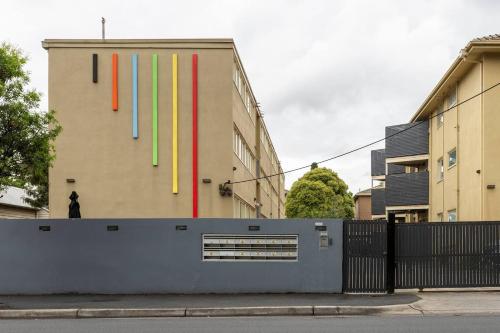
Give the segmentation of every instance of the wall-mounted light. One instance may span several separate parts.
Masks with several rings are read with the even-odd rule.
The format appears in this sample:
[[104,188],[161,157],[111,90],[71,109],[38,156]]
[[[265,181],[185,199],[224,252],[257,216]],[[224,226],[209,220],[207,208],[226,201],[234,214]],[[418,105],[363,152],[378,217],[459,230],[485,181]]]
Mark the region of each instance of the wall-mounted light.
[[230,182],[229,180],[223,184],[219,184],[219,192],[221,196],[232,196],[232,189],[230,186]]
[[213,181],[209,178],[206,178],[202,179],[202,182],[206,184],[208,184],[212,182]]
[[73,178],[67,178],[66,181],[68,183],[74,183],[77,181]]
[[495,189],[496,187],[496,185],[494,184],[488,184],[487,187],[487,189]]

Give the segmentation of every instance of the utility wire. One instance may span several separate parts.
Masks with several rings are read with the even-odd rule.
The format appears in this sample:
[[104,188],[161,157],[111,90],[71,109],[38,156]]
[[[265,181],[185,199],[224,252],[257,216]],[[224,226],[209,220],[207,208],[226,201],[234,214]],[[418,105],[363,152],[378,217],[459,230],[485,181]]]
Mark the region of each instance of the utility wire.
[[[318,164],[318,165],[353,153],[381,142],[400,134],[409,130],[424,123],[425,122],[418,122],[402,130],[392,134],[385,137],[371,142],[348,151],[314,163]],[[232,182],[228,180],[225,184],[236,184],[265,179],[297,171],[311,167],[311,164],[307,165],[269,175],[243,180]],[[500,85],[500,81],[492,86],[468,98],[461,102],[456,104],[449,108],[430,117],[429,116],[429,121],[463,104],[468,102],[473,99],[476,98]]]

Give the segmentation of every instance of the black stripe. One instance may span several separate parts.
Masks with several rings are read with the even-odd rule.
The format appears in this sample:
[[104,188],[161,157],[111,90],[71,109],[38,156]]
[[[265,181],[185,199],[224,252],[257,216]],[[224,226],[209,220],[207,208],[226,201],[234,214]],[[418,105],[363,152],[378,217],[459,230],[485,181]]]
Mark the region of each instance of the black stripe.
[[96,83],[98,82],[98,56],[97,54],[93,54],[92,57],[92,74],[93,82]]

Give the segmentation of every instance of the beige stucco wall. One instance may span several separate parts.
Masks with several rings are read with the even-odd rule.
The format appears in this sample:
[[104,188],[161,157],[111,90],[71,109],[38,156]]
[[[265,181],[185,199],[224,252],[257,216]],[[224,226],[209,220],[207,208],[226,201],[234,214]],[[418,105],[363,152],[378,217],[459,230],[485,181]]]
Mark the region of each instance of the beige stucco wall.
[[[116,41],[50,41],[45,43],[49,56],[49,104],[64,130],[56,141],[56,160],[50,172],[50,217],[55,218],[67,217],[68,197],[72,190],[79,192],[82,216],[87,218],[110,217],[192,217],[192,53],[198,53],[198,138],[199,217],[234,217],[232,197],[220,197],[218,186],[228,180],[235,181],[254,178],[257,172],[248,170],[233,151],[233,127],[237,128],[256,159],[259,145],[257,111],[254,107],[248,113],[233,81],[233,74],[238,58],[234,45],[226,40],[194,41],[164,40]],[[178,53],[179,175],[179,194],[172,194],[172,56]],[[151,54],[158,54],[158,166],[152,166],[152,93]],[[132,139],[132,54],[138,54],[139,92],[139,139]],[[257,196],[256,181],[233,185],[233,193],[254,208],[254,200]],[[111,59],[113,53],[118,53],[118,76],[119,110],[115,112],[111,108],[112,74]],[[99,83],[92,83],[92,53],[98,53]],[[278,172],[266,164],[269,174]],[[67,178],[74,178],[76,183],[66,183]],[[211,183],[202,183],[206,177]]]
[[[429,177],[430,187],[430,221],[439,221],[438,214],[442,213],[444,222],[448,219],[448,211],[457,209],[457,220],[470,220],[479,219],[480,211],[480,177],[476,172],[480,167],[481,162],[480,155],[480,132],[481,116],[480,99],[474,99],[444,113],[444,124],[438,128],[438,117],[431,119]],[[447,97],[452,89],[457,89],[457,99],[458,103],[478,93],[481,89],[480,83],[481,69],[479,64],[471,68],[462,78],[460,82],[451,84],[449,89],[442,99],[443,111],[449,108]],[[448,168],[448,152],[455,148],[457,149],[457,162],[455,166]],[[438,161],[442,157],[444,161],[444,179],[439,181]]]
[[[498,91],[492,90],[457,107],[445,113],[444,127],[437,129],[437,118],[432,119],[430,138],[430,220],[438,220],[438,213],[443,213],[443,220],[448,220],[447,212],[452,209],[457,209],[457,219],[461,221],[494,220],[500,220],[500,195],[497,189],[487,189],[487,184],[500,185],[500,154],[498,154],[500,142],[500,95]],[[500,56],[489,54],[482,56],[482,62],[476,63],[461,77],[457,84],[458,102],[463,101],[497,83],[500,76]],[[447,152],[457,146],[457,165],[451,168],[447,167]],[[445,162],[444,181],[437,182],[437,160],[442,156]]]
[[[483,157],[484,163],[482,172],[483,178],[483,220],[500,220],[500,121],[500,87],[496,87],[495,89],[483,95],[483,115],[484,119],[483,126]],[[500,82],[500,55],[496,54],[485,54],[483,60],[484,67],[483,76],[483,82],[484,90]],[[495,185],[496,189],[487,189],[487,185]]]
[[[74,189],[80,194],[81,208],[83,217],[190,217],[192,212],[191,157],[192,88],[191,77],[191,53],[199,53],[199,120],[199,217],[232,217],[232,198],[221,197],[218,192],[218,184],[233,178],[232,129],[232,73],[233,49],[170,49],[159,46],[151,48],[141,48],[49,48],[49,103],[51,109],[55,109],[63,130],[56,142],[57,157],[50,174],[50,217],[63,217],[67,215],[68,195]],[[171,54],[178,53],[179,88],[179,194],[172,194],[171,109],[172,102],[171,83]],[[159,151],[157,167],[152,166],[152,103],[151,58],[153,53],[158,54],[158,85],[159,89],[158,130]],[[131,54],[139,54],[139,139],[133,140],[131,130],[132,77]],[[119,53],[119,112],[113,112],[111,108],[111,53]],[[93,83],[91,76],[92,65],[91,58],[92,53],[99,54],[99,83]],[[212,184],[201,184],[202,178],[211,178]],[[66,183],[66,178],[76,178],[75,184]]]
[[[481,122],[481,98],[475,98],[466,103],[458,106],[458,121],[459,125],[457,149],[457,184],[458,192],[457,219],[463,221],[468,221],[481,220],[481,174],[476,172],[481,169]],[[477,94],[481,91],[481,64],[475,64],[460,81],[458,88],[458,101],[463,101]]]

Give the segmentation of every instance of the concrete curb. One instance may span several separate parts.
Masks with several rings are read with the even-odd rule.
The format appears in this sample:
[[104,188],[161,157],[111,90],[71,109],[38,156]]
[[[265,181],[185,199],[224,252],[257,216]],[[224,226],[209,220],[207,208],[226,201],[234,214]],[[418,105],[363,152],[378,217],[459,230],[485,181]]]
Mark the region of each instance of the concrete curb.
[[312,316],[314,313],[313,306],[271,306],[267,307],[241,307],[207,308],[186,308],[186,317],[211,317],[242,316]]
[[24,309],[22,310],[0,310],[0,319],[31,319],[54,318],[69,318],[76,319],[77,315],[78,309]]
[[149,317],[186,317],[186,308],[142,308],[140,309],[79,309],[77,313],[77,318],[126,318]]
[[38,319],[61,318],[71,319],[86,318],[114,318],[179,317],[219,317],[252,316],[358,316],[381,315],[500,315],[500,310],[491,310],[485,311],[471,310],[467,311],[459,310],[426,310],[407,304],[405,305],[370,306],[275,306],[253,307],[228,307],[206,308],[168,308],[108,309],[28,309],[18,310],[14,309],[0,310],[0,319]]
[[333,316],[337,315],[344,316],[350,316],[361,315],[365,316],[372,315],[397,314],[421,314],[421,312],[413,308],[407,304],[402,305],[397,305],[375,306],[315,306],[313,310],[315,316]]

